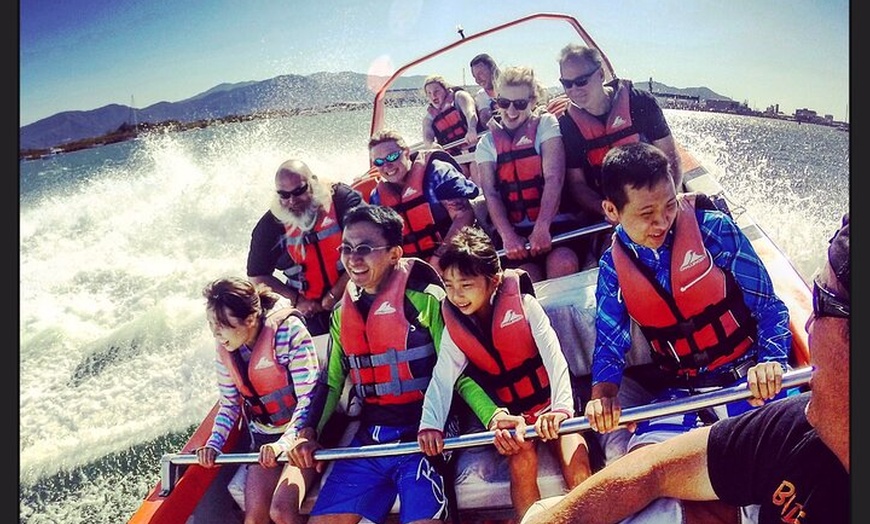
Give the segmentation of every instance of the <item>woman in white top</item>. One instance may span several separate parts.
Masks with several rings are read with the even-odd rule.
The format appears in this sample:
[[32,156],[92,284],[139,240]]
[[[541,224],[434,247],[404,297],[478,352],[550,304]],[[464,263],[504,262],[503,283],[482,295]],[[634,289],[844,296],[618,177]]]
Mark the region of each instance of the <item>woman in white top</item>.
[[558,122],[553,115],[535,106],[545,103],[542,89],[537,82],[531,69],[527,67],[510,67],[502,73],[496,86],[498,112],[501,122],[490,120],[488,126],[490,133],[484,135],[478,143],[475,155],[489,216],[499,235],[508,260],[506,267],[521,267],[536,281],[571,274],[580,270],[577,252],[569,245],[552,246],[552,235],[577,228],[575,216],[560,210],[565,176],[565,153]]

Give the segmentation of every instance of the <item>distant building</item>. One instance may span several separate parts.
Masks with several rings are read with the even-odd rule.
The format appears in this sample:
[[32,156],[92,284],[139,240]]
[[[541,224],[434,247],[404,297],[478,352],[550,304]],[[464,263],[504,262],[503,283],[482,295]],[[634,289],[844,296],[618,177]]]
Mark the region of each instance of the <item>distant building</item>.
[[769,106],[764,110],[762,114],[769,117],[779,117],[781,116],[778,103],[773,105]]
[[769,106],[763,111],[754,110],[748,106],[748,102],[738,102],[730,99],[706,98],[699,96],[670,92],[666,92],[675,89],[660,85],[654,86],[659,90],[654,90],[653,80],[650,76],[648,81],[635,84],[640,89],[648,89],[656,98],[660,106],[664,109],[684,109],[764,117],[825,125],[848,131],[849,127],[848,123],[834,120],[832,115],[819,116],[816,111],[808,109],[799,109],[795,111],[794,116],[783,115],[780,111],[779,103]]
[[711,99],[705,99],[704,104],[705,109],[709,111],[721,112],[738,113],[742,112],[740,103],[733,100]]
[[795,110],[795,120],[802,122],[815,123],[830,125],[833,124],[833,115],[826,115],[823,117],[819,116],[816,111],[804,108]]

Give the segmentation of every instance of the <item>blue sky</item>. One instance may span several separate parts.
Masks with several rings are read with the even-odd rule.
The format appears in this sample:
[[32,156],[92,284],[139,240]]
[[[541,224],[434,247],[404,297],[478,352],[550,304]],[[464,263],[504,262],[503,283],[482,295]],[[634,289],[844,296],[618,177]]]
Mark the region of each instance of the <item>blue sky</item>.
[[456,25],[462,25],[467,35],[535,11],[562,12],[575,16],[609,57],[620,77],[641,81],[649,78],[676,87],[704,86],[760,110],[778,102],[781,111],[789,115],[799,108],[808,108],[846,121],[849,101],[849,0],[544,0],[512,1],[396,0],[254,1],[222,0],[20,0],[20,126],[66,110],[90,110],[112,103],[145,107],[161,101],[178,102],[221,84],[265,79],[284,74],[308,74],[320,71],[368,71],[372,63],[386,58],[396,67],[456,38]]

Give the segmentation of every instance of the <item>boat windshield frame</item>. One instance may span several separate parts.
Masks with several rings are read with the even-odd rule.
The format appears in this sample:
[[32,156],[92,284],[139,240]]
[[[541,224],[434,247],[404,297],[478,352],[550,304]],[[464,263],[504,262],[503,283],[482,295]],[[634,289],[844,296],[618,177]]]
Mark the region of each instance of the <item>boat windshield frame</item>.
[[458,40],[409,62],[397,69],[376,92],[373,105],[370,133],[370,137],[384,128],[386,108],[385,99],[387,92],[395,81],[399,78],[409,69],[442,54],[496,32],[512,27],[539,20],[547,20],[563,22],[575,30],[586,46],[598,50],[602,59],[602,67],[606,82],[617,78],[613,68],[607,56],[586,31],[576,18],[570,15],[559,13],[535,13],[465,36],[462,31],[457,31],[460,36]]

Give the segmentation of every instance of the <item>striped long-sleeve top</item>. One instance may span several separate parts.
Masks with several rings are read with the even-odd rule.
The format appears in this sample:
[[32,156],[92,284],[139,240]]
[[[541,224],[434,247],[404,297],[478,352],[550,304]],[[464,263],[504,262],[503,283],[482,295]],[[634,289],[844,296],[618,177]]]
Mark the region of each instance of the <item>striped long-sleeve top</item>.
[[[289,451],[295,437],[302,428],[315,425],[316,419],[312,420],[311,407],[320,367],[315,348],[308,330],[302,321],[294,315],[290,315],[278,328],[275,338],[275,347],[277,363],[288,368],[297,399],[297,403],[290,421],[282,426],[267,425],[253,420],[249,421],[249,427],[252,432],[267,434],[283,433],[277,443],[284,452]],[[225,365],[216,356],[215,363],[219,393],[219,410],[215,418],[211,434],[205,446],[221,451],[232,428],[242,414],[242,397]],[[250,361],[251,349],[244,345],[238,351],[245,362]]]

